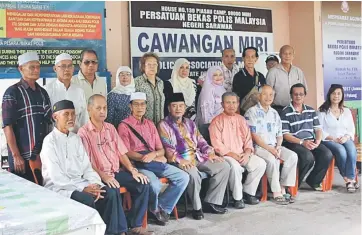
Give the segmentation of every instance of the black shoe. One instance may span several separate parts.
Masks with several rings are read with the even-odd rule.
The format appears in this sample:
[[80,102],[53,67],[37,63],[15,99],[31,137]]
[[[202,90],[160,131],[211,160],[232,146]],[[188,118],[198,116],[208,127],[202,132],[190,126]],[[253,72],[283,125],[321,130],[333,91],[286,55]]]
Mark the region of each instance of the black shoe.
[[217,214],[224,214],[228,211],[227,210],[226,208],[221,208],[223,207],[210,203],[205,203],[205,204],[206,209],[204,210],[210,213]]
[[259,204],[260,200],[259,202],[259,199],[254,196],[250,195],[245,193],[244,196],[244,200],[246,204],[254,205]]
[[245,208],[245,204],[243,200],[243,199],[239,200],[235,200],[234,203],[234,208],[237,209],[244,209]]
[[159,209],[161,214],[165,220],[165,222],[168,222],[170,217],[170,215],[162,209],[161,208]]
[[192,213],[192,217],[196,220],[200,220],[204,218],[204,215],[202,209],[198,210],[193,210]]
[[164,226],[166,225],[166,221],[164,217],[162,216],[160,212],[158,212],[154,213],[150,211],[149,214],[150,217],[157,225]]

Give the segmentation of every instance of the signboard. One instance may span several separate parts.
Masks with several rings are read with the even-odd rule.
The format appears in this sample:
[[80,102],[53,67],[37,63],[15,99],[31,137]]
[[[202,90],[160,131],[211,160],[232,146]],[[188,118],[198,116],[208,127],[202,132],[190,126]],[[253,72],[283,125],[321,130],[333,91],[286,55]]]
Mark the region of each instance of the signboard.
[[174,61],[180,58],[187,58],[190,62],[190,77],[194,78],[198,77],[211,66],[221,64],[221,58],[222,50],[226,48],[234,48],[236,53],[238,63],[241,64],[241,54],[244,48],[250,46],[254,46],[258,48],[260,53],[273,51],[272,19],[271,10],[241,7],[177,2],[142,2],[136,1],[130,3],[130,24],[131,58],[133,70],[135,76],[139,75],[139,61],[141,56],[147,52],[154,52],[158,54],[161,60],[159,77],[165,80],[169,80],[173,67]]
[[324,79],[324,92],[326,95],[331,84],[341,84],[344,88],[346,101],[358,101],[360,108],[361,92],[361,8],[361,1],[354,2],[338,1],[330,2],[322,2],[322,27],[323,47]]
[[104,2],[86,2],[76,1],[72,2],[52,1],[39,1],[20,2],[0,1],[0,73],[17,71],[17,56],[25,52],[35,50],[39,55],[42,67],[42,72],[53,72],[52,68],[56,56],[61,53],[68,53],[73,56],[73,64],[78,65],[80,61],[80,54],[83,49],[92,49],[97,52],[99,59],[99,71],[105,71],[106,67],[106,52],[105,29],[104,10],[105,6]]

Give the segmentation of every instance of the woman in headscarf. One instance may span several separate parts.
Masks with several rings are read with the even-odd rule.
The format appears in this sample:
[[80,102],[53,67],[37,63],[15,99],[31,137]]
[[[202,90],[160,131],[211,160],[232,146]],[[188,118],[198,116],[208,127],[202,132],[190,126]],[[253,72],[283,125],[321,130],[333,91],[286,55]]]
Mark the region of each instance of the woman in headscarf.
[[[176,60],[173,68],[170,80],[164,82],[164,91],[166,103],[174,93],[183,93],[185,99],[186,107],[186,111],[184,116],[193,120],[196,118],[195,100],[197,89],[196,83],[194,79],[189,78],[190,68],[190,63],[186,58],[181,58]],[[168,108],[168,104],[166,104],[164,109],[165,117],[169,114]]]
[[107,119],[106,121],[114,125],[116,129],[121,121],[128,117],[131,112],[129,107],[130,97],[131,93],[135,92],[135,84],[134,79],[132,75],[132,70],[127,66],[122,66],[118,68],[116,75],[116,85],[107,96],[107,104],[108,108]]
[[222,96],[226,91],[223,85],[224,79],[223,75],[222,68],[218,66],[215,66],[208,69],[205,81],[203,86],[198,100],[197,113],[196,121],[198,126],[200,127],[205,124],[210,124],[210,123],[214,117],[223,112],[223,109],[221,104]]

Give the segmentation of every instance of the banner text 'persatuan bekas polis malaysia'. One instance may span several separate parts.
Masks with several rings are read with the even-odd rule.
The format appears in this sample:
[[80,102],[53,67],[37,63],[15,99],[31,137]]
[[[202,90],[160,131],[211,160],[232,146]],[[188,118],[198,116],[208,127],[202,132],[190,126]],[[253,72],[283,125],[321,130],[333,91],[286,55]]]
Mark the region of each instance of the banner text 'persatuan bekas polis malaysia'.
[[140,57],[147,52],[154,52],[158,54],[161,60],[159,77],[164,80],[169,80],[174,63],[177,58],[185,58],[189,60],[191,72],[190,77],[194,78],[198,77],[211,66],[221,64],[221,53],[224,48],[234,48],[236,53],[238,63],[241,63],[241,54],[244,48],[250,46],[254,46],[258,48],[260,52],[264,52],[273,51],[272,15],[271,10],[263,9],[240,7],[236,7],[221,5],[211,5],[191,3],[173,2],[143,2],[135,1],[130,3],[130,21],[131,55],[133,71],[136,76],[140,74],[138,67]]

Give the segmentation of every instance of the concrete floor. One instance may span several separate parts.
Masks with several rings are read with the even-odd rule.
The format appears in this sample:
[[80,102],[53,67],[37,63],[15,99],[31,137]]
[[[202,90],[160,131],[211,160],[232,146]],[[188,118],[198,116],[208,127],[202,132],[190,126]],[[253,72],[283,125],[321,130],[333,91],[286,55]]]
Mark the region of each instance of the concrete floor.
[[319,192],[311,191],[306,184],[303,184],[295,203],[285,206],[277,205],[269,201],[255,206],[247,205],[245,209],[241,210],[236,210],[230,207],[227,214],[223,215],[205,214],[205,219],[198,221],[194,220],[190,217],[177,220],[171,220],[168,225],[163,227],[150,224],[148,229],[153,231],[158,235],[246,235],[316,235],[361,235],[361,196],[360,189],[354,194],[347,193],[342,178],[336,169],[333,190],[329,192]]

